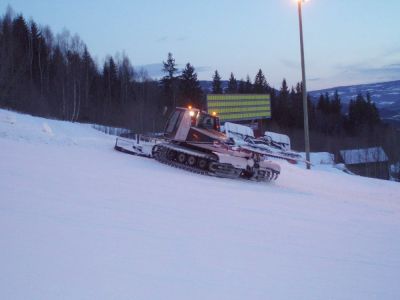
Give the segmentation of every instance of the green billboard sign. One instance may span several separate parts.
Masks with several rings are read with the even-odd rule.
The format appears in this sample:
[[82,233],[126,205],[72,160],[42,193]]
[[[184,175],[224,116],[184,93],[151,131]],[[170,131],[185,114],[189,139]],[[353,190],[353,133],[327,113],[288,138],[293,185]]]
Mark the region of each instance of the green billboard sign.
[[222,122],[229,121],[254,120],[265,119],[271,118],[271,112],[270,95],[264,94],[207,94],[207,102],[208,114],[216,113]]

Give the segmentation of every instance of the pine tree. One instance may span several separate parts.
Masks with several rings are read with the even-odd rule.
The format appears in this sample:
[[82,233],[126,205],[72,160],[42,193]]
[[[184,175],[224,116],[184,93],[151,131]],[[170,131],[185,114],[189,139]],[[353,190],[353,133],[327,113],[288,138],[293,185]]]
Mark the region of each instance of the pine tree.
[[368,91],[366,95],[367,101],[367,107],[368,113],[367,120],[370,127],[371,127],[379,123],[380,123],[381,120],[380,119],[379,112],[372,100],[369,92]]
[[122,104],[124,104],[128,102],[130,89],[130,85],[133,79],[133,77],[134,71],[129,59],[126,55],[123,55],[122,59],[119,63],[118,69],[119,71],[119,80],[121,84],[120,88],[121,90],[120,95],[121,93],[121,100]]
[[117,89],[119,86],[118,82],[117,67],[113,58],[114,57],[109,57],[106,61],[103,68],[103,78],[104,82],[106,105],[109,107],[105,109],[110,109],[113,105],[117,103],[118,101],[116,93],[117,93]]
[[261,69],[260,68],[255,78],[253,87],[254,93],[262,94],[267,92],[268,88],[268,85],[265,77]]
[[290,115],[289,94],[289,89],[287,85],[287,83],[285,79],[283,79],[276,105],[275,110],[273,113],[276,120],[279,124],[284,126],[287,127],[289,126]]
[[184,70],[183,69],[182,74],[180,77],[180,86],[179,84],[180,92],[180,105],[186,106],[190,104],[199,108],[203,108],[202,101],[202,92],[194,67],[189,63],[187,63]]
[[239,94],[243,94],[246,93],[246,89],[245,85],[246,85],[245,81],[242,79],[240,79],[238,85],[238,92]]
[[372,101],[369,93],[366,94],[367,99],[365,99],[363,95],[359,92],[355,100],[351,100],[349,105],[349,109],[348,118],[350,130],[354,133],[363,129],[363,127],[368,126],[370,132],[375,125],[380,124],[380,118],[379,113],[375,105]]
[[228,83],[228,88],[227,86],[226,93],[228,93],[233,94],[238,93],[238,83],[236,79],[233,74],[232,72],[230,75],[230,77]]
[[296,94],[301,94],[302,96],[303,90],[303,86],[302,82],[298,82],[296,85]]
[[249,75],[247,75],[246,80],[244,84],[244,93],[247,94],[251,94],[253,91],[253,85],[252,83]]
[[170,78],[168,79],[174,78],[177,71],[175,60],[172,55],[172,53],[168,53],[168,57],[166,62],[163,62],[163,70],[161,70],[165,73],[167,73],[166,77]]
[[320,95],[317,105],[317,109],[323,114],[325,115],[329,113],[329,108],[330,104],[329,99],[329,95],[326,93],[325,95],[323,94]]
[[332,102],[331,103],[331,110],[330,108],[331,113],[335,114],[336,115],[340,115],[341,113],[341,100],[337,90],[335,90],[335,91]]
[[[82,67],[83,71],[83,99],[82,110],[83,108],[82,115],[82,119],[86,121],[90,120],[90,113],[89,108],[91,103],[90,102],[90,97],[91,87],[94,79],[96,75],[96,68],[93,60],[86,46],[85,45],[82,59],[82,63],[83,63]],[[79,117],[79,112],[78,115]]]
[[212,87],[212,93],[215,94],[222,94],[221,78],[217,70],[216,70],[213,76]]
[[287,99],[289,95],[289,89],[287,84],[286,79],[283,79],[282,84],[280,91],[280,97],[283,99]]
[[163,88],[164,95],[166,99],[163,110],[165,111],[169,106],[173,108],[176,106],[177,90],[177,78],[176,74],[178,70],[174,59],[172,53],[168,53],[167,61],[163,62],[163,67],[162,71],[167,74],[160,80],[160,83]]
[[[32,89],[26,84],[29,75],[29,58],[28,53],[30,36],[28,27],[24,18],[22,15],[18,15],[12,22],[12,37],[10,41],[10,51],[8,59],[10,61],[5,64],[9,66],[9,78],[14,80],[9,80],[9,84],[7,88],[11,91],[14,91],[24,95],[22,101],[16,104],[16,108],[22,109],[18,105],[28,106],[32,102],[28,95],[32,93]],[[3,68],[3,62],[0,63],[1,68]]]
[[325,99],[323,94],[320,94],[319,99],[317,103],[317,109],[322,112],[324,111],[324,109],[325,103],[324,105]]
[[297,83],[296,88],[292,88],[292,89],[289,96],[289,108],[290,114],[289,126],[297,128],[303,128],[304,123],[303,106],[303,102],[302,87],[300,83]]

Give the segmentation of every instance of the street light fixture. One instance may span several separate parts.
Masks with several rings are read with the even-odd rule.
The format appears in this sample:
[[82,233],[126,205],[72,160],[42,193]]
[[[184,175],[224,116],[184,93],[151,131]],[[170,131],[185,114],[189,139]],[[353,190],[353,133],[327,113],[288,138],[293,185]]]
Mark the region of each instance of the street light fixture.
[[305,64],[304,53],[303,29],[302,26],[302,3],[309,1],[307,0],[297,0],[298,6],[299,23],[300,39],[301,60],[302,72],[302,79],[303,101],[304,123],[305,144],[305,148],[307,164],[307,169],[311,169],[310,162],[310,148],[309,133],[308,110],[306,82]]

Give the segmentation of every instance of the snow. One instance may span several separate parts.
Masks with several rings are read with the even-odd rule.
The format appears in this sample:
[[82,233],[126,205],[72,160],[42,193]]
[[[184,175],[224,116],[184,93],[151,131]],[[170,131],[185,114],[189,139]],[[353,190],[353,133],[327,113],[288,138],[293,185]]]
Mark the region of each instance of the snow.
[[[0,291],[2,299],[400,299],[400,255],[400,187],[398,183],[349,175],[327,164],[313,166],[312,171],[280,161],[283,173],[275,183],[268,184],[207,177],[168,167],[153,160],[127,155],[113,150],[114,138],[95,130],[89,125],[47,120],[0,110],[0,267]],[[44,123],[50,129],[51,135],[43,131]]]
[[382,147],[373,147],[369,148],[356,149],[346,150],[341,150],[340,153],[343,159],[345,164],[349,165],[356,164],[368,163],[383,162],[387,162],[388,158]]
[[290,150],[291,148],[291,144],[289,136],[283,134],[272,132],[266,131],[264,134],[264,136],[272,138],[271,139],[271,140],[277,143],[279,143],[285,146],[286,150]]
[[53,136],[54,135],[52,129],[50,127],[47,123],[43,123],[42,130],[43,132],[49,136]]
[[228,137],[233,138],[237,137],[236,136],[235,134],[239,134],[245,137],[247,136],[254,137],[254,134],[253,129],[247,126],[239,124],[229,122],[225,122],[224,127],[224,129]]
[[391,105],[395,103],[394,101],[382,101],[378,104],[381,105],[383,106],[384,105]]
[[[334,163],[334,154],[327,152],[313,152],[315,153],[310,153],[310,162],[314,165],[318,166],[323,165],[331,165],[331,167]],[[306,158],[306,154],[303,152],[304,153],[300,153],[300,154],[305,161]]]

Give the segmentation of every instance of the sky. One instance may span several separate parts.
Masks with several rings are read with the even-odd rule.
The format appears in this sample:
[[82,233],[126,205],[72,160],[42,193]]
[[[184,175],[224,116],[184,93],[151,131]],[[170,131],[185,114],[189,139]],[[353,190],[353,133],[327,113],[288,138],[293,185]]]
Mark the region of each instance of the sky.
[[[216,69],[224,79],[228,79],[231,72],[239,79],[249,76],[253,80],[258,70],[262,69],[270,85],[279,88],[284,77],[290,86],[301,80],[300,56],[297,5],[295,0],[260,0],[246,1],[206,0],[198,1],[168,0],[117,0],[111,1],[95,0],[0,0],[0,9],[3,15],[9,4],[16,13],[22,13],[27,19],[31,18],[41,25],[48,25],[54,33],[59,33],[66,29],[79,35],[100,65],[108,54],[126,53],[134,66],[146,68],[150,76],[156,78],[162,76],[161,63],[166,60],[168,52],[172,53],[181,69],[188,61],[194,66],[200,80],[211,80]],[[400,0],[311,0],[303,5],[303,18],[307,83],[309,90],[363,83],[370,83],[400,79]]]

